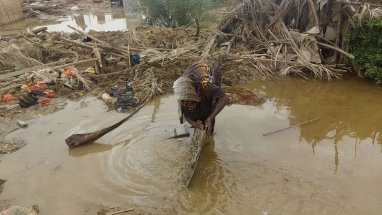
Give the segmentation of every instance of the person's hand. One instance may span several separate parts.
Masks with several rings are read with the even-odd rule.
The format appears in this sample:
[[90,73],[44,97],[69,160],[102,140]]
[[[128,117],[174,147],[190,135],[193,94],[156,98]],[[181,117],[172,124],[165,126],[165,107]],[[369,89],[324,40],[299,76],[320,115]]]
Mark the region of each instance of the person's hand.
[[203,125],[202,121],[198,120],[196,121],[194,121],[193,126],[195,128],[199,129],[203,129]]
[[207,118],[205,121],[205,123],[204,128],[208,136],[210,136],[212,133],[212,122],[211,118]]

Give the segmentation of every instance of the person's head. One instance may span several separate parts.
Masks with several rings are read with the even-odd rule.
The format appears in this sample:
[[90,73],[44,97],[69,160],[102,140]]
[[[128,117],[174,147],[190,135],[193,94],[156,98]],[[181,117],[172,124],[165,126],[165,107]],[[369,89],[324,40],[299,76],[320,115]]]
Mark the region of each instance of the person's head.
[[193,85],[193,83],[191,79],[186,77],[180,77],[174,82],[173,87],[175,95],[179,101],[187,101],[200,102],[200,98],[197,94]]

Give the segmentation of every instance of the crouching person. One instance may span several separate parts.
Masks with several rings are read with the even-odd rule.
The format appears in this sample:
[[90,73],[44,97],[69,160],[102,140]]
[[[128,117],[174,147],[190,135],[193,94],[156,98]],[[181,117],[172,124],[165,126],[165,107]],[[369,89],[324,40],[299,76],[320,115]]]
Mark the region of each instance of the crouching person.
[[207,133],[207,135],[212,135],[214,132],[215,119],[228,102],[228,96],[221,90],[221,73],[220,66],[215,61],[206,61],[195,63],[188,67],[181,77],[174,82],[173,88],[179,104],[179,113],[180,121],[183,125],[183,116],[194,128],[204,129]]

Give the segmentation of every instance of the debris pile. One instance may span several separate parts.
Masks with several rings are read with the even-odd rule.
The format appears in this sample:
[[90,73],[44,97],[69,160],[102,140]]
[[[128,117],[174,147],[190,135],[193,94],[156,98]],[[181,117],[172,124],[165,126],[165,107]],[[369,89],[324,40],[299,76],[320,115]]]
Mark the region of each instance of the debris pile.
[[[8,111],[18,104],[23,107],[38,104],[49,104],[51,97],[60,96],[74,98],[90,93],[103,99],[112,109],[119,108],[123,110],[139,105],[156,95],[171,92],[173,83],[191,63],[208,58],[216,60],[222,65],[223,75],[223,84],[230,86],[253,79],[257,75],[270,79],[282,75],[296,75],[304,77],[328,78],[338,78],[350,69],[348,58],[354,58],[347,51],[344,35],[354,22],[359,22],[381,16],[381,7],[376,5],[357,3],[341,0],[324,2],[309,0],[274,1],[270,0],[237,0],[232,3],[230,12],[221,21],[217,29],[202,29],[196,37],[194,28],[174,29],[146,27],[139,27],[133,30],[116,32],[84,32],[69,25],[76,33],[49,33],[42,28],[27,34],[4,38],[0,43],[0,87],[1,103],[7,104],[1,106],[0,111]],[[244,97],[233,88],[225,90],[230,92],[232,100],[241,103],[257,103],[247,99],[254,92],[244,92]]]
[[330,79],[339,76],[350,69],[345,64],[348,58],[355,58],[350,54],[346,52],[346,44],[344,40],[344,35],[354,21],[360,22],[381,16],[381,8],[377,5],[358,3],[343,0],[339,1],[287,0],[280,1],[266,0],[234,0],[231,6],[231,12],[223,18],[218,28],[219,32],[212,36],[208,45],[205,50],[205,55],[210,57],[210,52],[215,53],[217,48],[226,47],[221,54],[226,54],[229,59],[243,59],[253,65],[255,69],[266,77],[271,78],[279,74],[284,75],[293,74],[305,77],[312,75],[317,78],[325,78]]
[[109,10],[111,9],[111,5],[110,1],[103,1],[83,0],[79,1],[69,0],[56,0],[42,1],[22,0],[22,5],[25,18],[37,17],[42,15],[61,16],[65,15],[67,13],[74,13],[84,11],[93,12]]
[[28,107],[38,104],[45,105],[50,103],[51,98],[62,96],[73,98],[89,93],[94,96],[102,97],[111,109],[120,108],[124,111],[129,108],[140,104],[148,99],[171,91],[173,81],[182,74],[183,70],[191,63],[199,58],[200,50],[209,34],[209,30],[202,31],[206,35],[194,43],[193,29],[172,29],[138,28],[134,31],[124,32],[95,32],[85,33],[68,25],[77,33],[49,33],[44,29],[27,34],[4,38],[0,44],[0,77],[1,113],[8,112],[12,109],[18,111],[20,107]]

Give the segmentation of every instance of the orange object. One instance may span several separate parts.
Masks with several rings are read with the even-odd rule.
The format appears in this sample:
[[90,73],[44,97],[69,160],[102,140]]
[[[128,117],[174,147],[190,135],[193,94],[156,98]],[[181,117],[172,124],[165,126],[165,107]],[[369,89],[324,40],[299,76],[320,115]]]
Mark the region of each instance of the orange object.
[[51,99],[46,97],[42,97],[38,99],[38,103],[45,105],[49,104]]
[[63,69],[65,70],[64,71],[61,75],[62,78],[73,76],[75,74],[75,70],[71,67],[67,67]]
[[16,100],[17,98],[11,94],[5,94],[1,96],[1,100],[8,102],[9,101]]
[[41,83],[37,81],[34,81],[32,82],[27,81],[24,83],[27,89],[27,91],[37,90],[46,89],[48,88],[48,85],[44,83]]
[[47,91],[46,89],[43,93],[49,98],[51,98],[55,96],[56,95],[54,91],[49,89]]
[[33,86],[30,87],[30,90],[37,90],[44,89],[48,88],[48,85],[43,83],[38,82],[34,82]]

